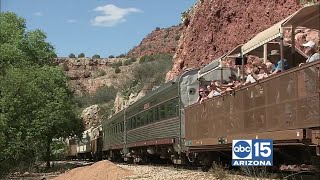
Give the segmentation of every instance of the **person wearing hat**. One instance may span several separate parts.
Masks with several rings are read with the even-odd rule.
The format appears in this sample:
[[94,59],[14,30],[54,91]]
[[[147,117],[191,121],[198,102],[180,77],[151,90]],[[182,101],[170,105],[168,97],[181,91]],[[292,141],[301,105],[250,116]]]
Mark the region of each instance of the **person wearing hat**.
[[[311,41],[309,41],[306,43],[301,45],[304,47],[304,50],[305,54],[308,56],[308,60],[307,58],[306,63],[312,62],[318,60],[320,60],[320,56],[319,52],[317,52],[316,46],[315,42]],[[305,63],[300,63],[299,66],[300,66]]]
[[[277,73],[281,72],[282,69],[281,56],[278,50],[272,50],[268,56],[268,59],[275,65],[273,70],[272,71],[271,75],[277,74]],[[288,63],[286,59],[283,59],[284,70],[288,70],[289,68],[289,67]]]

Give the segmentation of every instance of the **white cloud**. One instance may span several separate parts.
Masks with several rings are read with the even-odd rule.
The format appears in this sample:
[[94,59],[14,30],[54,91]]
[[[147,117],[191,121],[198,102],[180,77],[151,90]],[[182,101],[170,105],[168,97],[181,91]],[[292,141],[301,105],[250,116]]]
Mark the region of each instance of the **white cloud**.
[[135,13],[142,12],[142,11],[136,8],[120,8],[112,4],[110,4],[103,6],[99,6],[94,9],[94,11],[103,13],[102,14],[102,15],[97,16],[93,19],[91,20],[91,24],[94,26],[98,26],[111,27],[116,25],[122,22],[124,22],[126,21],[125,17],[131,13]]
[[76,23],[78,21],[74,19],[70,19],[66,21],[69,23]]
[[32,15],[40,17],[41,16],[43,16],[43,13],[41,12],[36,12]]

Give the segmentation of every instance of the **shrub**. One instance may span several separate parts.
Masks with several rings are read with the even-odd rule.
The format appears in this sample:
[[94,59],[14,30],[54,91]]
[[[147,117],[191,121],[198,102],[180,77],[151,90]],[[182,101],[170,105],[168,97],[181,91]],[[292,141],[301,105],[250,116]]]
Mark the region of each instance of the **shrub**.
[[111,55],[107,58],[116,58],[112,55]]
[[100,106],[100,109],[98,113],[99,113],[100,117],[102,117],[104,119],[108,118],[111,114],[112,116],[113,104],[114,106],[114,101],[110,101],[106,104],[104,104]]
[[133,59],[129,59],[125,60],[123,64],[124,66],[131,65],[133,61],[131,60]]
[[317,1],[315,0],[299,0],[300,4],[304,6],[304,7],[307,6],[312,5],[317,3]]
[[228,174],[227,170],[226,169],[226,168],[221,165],[219,165],[215,163],[213,163],[212,167],[209,171],[209,173],[213,174],[213,175],[219,179],[226,179],[226,178]]
[[83,108],[87,107],[91,105],[97,104],[101,104],[114,100],[116,96],[117,92],[117,90],[112,86],[104,86],[99,88],[98,88],[94,94],[92,95],[86,94],[82,96],[76,96],[74,99],[74,100],[78,106],[78,107]]
[[159,31],[160,29],[160,27],[156,27],[156,29],[154,30]]
[[175,38],[176,42],[177,41],[180,39],[180,35],[176,35]]
[[92,56],[92,59],[100,59],[100,55],[96,54]]
[[167,33],[163,36],[163,38],[167,38],[169,36],[169,32],[165,32]]
[[240,166],[240,171],[246,176],[248,176],[258,178],[269,178],[267,179],[271,178],[272,175],[267,171],[267,167],[263,166],[259,167],[251,166],[242,166],[241,168]]
[[69,53],[69,58],[76,58],[75,54],[71,53],[70,55]]
[[68,68],[67,64],[63,63],[62,65],[62,69],[65,71],[69,71],[69,66]]
[[111,67],[116,68],[117,68],[123,65],[122,62],[123,61],[119,61],[112,63]]
[[168,54],[155,54],[153,55],[145,55],[140,58],[139,63],[150,62],[157,60],[157,61],[160,60],[168,60],[168,59],[172,60],[172,56]]
[[120,54],[120,55],[116,57],[118,58],[125,58],[127,56],[124,54]]
[[85,56],[85,54],[84,53],[80,53],[78,56],[78,58],[84,58]]
[[146,56],[142,56],[139,60],[139,64],[140,62],[141,64],[147,61],[145,60],[147,59]]
[[136,62],[137,60],[137,59],[133,57],[134,58],[130,58],[132,62]]
[[95,78],[100,77],[106,75],[106,72],[104,70],[100,69],[99,68],[93,77]]
[[92,97],[92,103],[95,104],[100,104],[108,102],[115,99],[117,93],[116,89],[112,86],[105,86],[98,88],[94,95]]
[[167,72],[171,69],[172,69],[172,57],[171,55],[163,54],[158,54],[156,55],[146,56],[140,58],[140,64],[134,67],[133,72],[133,76],[140,86],[138,89],[139,91],[144,86],[147,84],[159,85],[165,82],[165,77]]
[[115,73],[117,74],[121,72],[120,68],[118,67],[115,68]]

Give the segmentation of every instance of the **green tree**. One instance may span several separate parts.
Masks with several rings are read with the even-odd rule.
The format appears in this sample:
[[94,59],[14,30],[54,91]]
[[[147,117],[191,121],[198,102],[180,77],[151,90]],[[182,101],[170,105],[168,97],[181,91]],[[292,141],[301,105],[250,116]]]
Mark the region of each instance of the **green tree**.
[[76,58],[75,54],[71,53],[69,54],[69,58]]
[[12,13],[0,13],[0,25],[1,29],[0,34],[0,150],[0,176],[18,165],[30,164],[41,158],[46,160],[49,165],[52,139],[71,136],[80,134],[83,129],[82,121],[77,117],[73,109],[72,96],[66,85],[67,79],[62,70],[58,66],[53,66],[52,59],[56,57],[53,46],[46,42],[46,36],[41,30],[26,31],[25,20]]
[[66,137],[76,135],[80,135],[83,130],[83,125],[81,120],[77,118],[73,110],[72,98],[71,94],[66,85],[68,80],[60,68],[55,67],[44,66],[40,68],[36,67],[16,68],[12,68],[6,71],[6,75],[1,78],[0,86],[1,96],[2,121],[10,131],[5,131],[4,142],[1,148],[5,150],[0,156],[2,160],[6,160],[9,162],[16,163],[20,161],[33,161],[28,157],[31,154],[38,157],[42,157],[47,162],[47,166],[50,167],[50,147],[53,138]]
[[111,55],[107,58],[116,58],[112,55]]
[[125,58],[127,56],[124,54],[120,54],[120,55],[116,57],[118,58]]
[[53,46],[46,42],[46,34],[39,30],[29,31],[27,33],[26,29],[25,20],[19,17],[13,13],[5,12],[7,13],[0,13],[0,25],[1,29],[0,34],[0,74],[4,73],[4,71],[7,67],[12,65],[17,66],[23,67],[27,65],[47,65],[52,64],[51,58],[56,57]]
[[78,56],[78,58],[84,58],[85,56],[85,54],[84,53],[80,53]]
[[92,56],[92,59],[100,59],[100,55],[96,54]]

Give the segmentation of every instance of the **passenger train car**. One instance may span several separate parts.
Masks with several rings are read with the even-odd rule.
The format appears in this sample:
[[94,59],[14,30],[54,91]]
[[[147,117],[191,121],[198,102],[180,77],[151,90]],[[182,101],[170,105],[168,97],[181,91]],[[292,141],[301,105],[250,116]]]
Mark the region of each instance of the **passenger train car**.
[[[290,44],[283,41],[284,31],[290,29],[293,33],[295,29],[300,26],[320,31],[320,3],[302,8],[282,21],[260,33],[248,42],[240,45],[223,56],[217,59],[202,69],[192,69],[185,71],[182,75],[153,91],[110,118],[103,120],[102,125],[96,129],[95,138],[78,145],[78,153],[86,156],[89,150],[92,156],[134,162],[148,161],[153,158],[167,159],[176,164],[183,164],[192,162],[204,165],[211,165],[213,161],[231,162],[231,144],[233,139],[274,139],[274,157],[276,167],[285,164],[319,164],[320,146],[320,60],[297,67],[298,64],[305,61],[306,55],[296,48],[294,36]],[[212,80],[227,80],[230,75],[236,75],[244,77],[244,56],[249,55],[261,56],[267,59],[266,54],[275,48],[280,49],[282,59],[286,58],[293,68],[279,74],[261,80],[255,83],[244,86],[232,92],[206,100],[202,104],[197,103],[199,92],[199,86],[207,84]],[[237,70],[223,67],[221,62],[228,58],[238,58],[242,60],[242,66]],[[83,146],[94,143],[94,152],[91,146]]]

